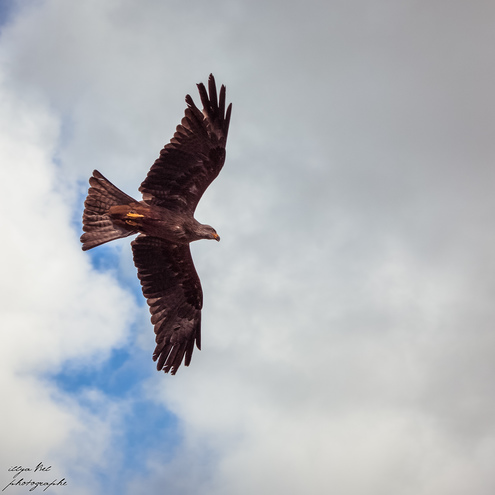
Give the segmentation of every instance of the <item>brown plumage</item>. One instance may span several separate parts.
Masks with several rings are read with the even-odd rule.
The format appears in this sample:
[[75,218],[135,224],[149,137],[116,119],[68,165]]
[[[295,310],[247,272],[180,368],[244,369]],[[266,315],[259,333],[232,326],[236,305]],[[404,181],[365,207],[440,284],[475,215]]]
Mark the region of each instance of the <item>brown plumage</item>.
[[218,97],[214,78],[210,74],[207,91],[203,84],[197,84],[203,107],[202,113],[195,105],[191,97],[187,94],[185,115],[170,142],[162,150],[139,189],[143,196],[143,201],[137,201],[121,191],[95,169],[91,178],[83,216],[82,250],[87,250],[112,240],[135,234],[140,234],[131,244],[135,263],[144,294],[150,307],[151,319],[156,335],[156,346],[153,356],[159,370],[175,374],[183,360],[186,367],[190,363],[195,342],[200,349],[201,329],[201,312],[203,301],[201,285],[192,260],[189,243],[201,239],[220,239],[214,228],[195,221],[194,212],[201,196],[223,167],[232,104],[225,108],[226,89],[222,84]]

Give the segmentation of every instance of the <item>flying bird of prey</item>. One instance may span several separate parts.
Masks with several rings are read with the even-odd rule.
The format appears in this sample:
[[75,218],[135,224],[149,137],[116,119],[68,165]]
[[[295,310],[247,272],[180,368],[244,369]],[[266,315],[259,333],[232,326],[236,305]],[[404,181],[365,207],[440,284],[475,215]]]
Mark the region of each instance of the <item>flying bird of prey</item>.
[[163,148],[139,189],[143,196],[143,201],[137,201],[120,190],[95,169],[89,181],[90,187],[84,204],[82,249],[87,250],[115,239],[135,234],[139,234],[131,243],[134,261],[145,297],[149,306],[156,336],[156,346],[153,357],[158,369],[175,374],[183,361],[187,367],[190,363],[195,342],[199,350],[201,343],[201,311],[203,303],[202,287],[192,260],[189,243],[201,239],[221,240],[216,231],[210,226],[199,223],[194,217],[196,207],[205,190],[221,171],[226,157],[225,150],[232,105],[226,106],[226,89],[222,84],[218,97],[214,76],[210,75],[208,82],[208,92],[202,83],[197,85],[203,108],[201,113],[188,94],[185,99],[187,106],[184,116],[171,141]]

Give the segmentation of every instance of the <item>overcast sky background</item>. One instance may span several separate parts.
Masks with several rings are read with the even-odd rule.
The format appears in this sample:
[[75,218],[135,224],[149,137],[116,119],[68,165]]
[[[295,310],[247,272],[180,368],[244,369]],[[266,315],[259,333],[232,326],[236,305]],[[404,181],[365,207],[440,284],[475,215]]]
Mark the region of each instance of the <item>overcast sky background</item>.
[[[495,4],[487,1],[338,0],[287,2],[271,0],[147,1],[115,0],[74,2],[41,0],[3,2],[0,11],[0,196],[1,206],[0,489],[12,481],[11,466],[52,465],[49,475],[24,473],[24,478],[42,481],[65,477],[69,485],[46,491],[75,495],[105,494],[250,495],[254,493],[368,495],[487,495],[495,493],[495,234],[495,99]],[[80,250],[81,216],[89,176],[95,167],[130,195],[138,197],[137,188],[182,117],[186,92],[198,102],[196,85],[212,72],[234,104],[225,167],[201,201],[195,217],[217,228],[221,243],[197,242],[192,249],[205,294],[202,347],[175,377],[156,372],[151,358],[155,337],[135,273],[128,238],[85,254]],[[28,488],[8,487],[6,493],[28,493]]]

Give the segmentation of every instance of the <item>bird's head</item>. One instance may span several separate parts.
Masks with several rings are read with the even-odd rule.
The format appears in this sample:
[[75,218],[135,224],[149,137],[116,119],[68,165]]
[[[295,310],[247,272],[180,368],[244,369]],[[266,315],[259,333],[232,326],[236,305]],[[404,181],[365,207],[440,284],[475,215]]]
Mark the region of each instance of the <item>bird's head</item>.
[[220,236],[219,236],[214,228],[208,225],[200,224],[199,232],[197,232],[199,235],[201,239],[213,239],[217,241],[220,241]]

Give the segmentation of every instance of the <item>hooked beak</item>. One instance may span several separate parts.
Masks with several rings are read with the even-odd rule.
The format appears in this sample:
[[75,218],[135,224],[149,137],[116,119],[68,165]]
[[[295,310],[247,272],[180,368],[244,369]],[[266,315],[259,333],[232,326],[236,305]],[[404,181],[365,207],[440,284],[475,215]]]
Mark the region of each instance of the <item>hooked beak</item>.
[[214,232],[213,237],[216,241],[220,241],[220,237],[216,232],[215,234]]

